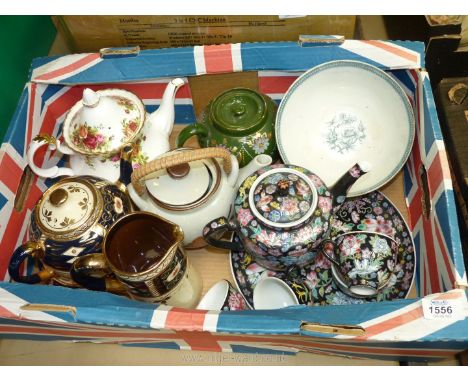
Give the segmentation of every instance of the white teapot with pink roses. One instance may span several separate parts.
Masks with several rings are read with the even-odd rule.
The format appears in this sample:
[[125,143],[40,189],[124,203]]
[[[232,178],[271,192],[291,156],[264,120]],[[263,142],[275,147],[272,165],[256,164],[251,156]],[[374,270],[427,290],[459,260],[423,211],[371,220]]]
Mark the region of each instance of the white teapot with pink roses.
[[[115,183],[119,179],[120,171],[120,154],[123,147],[129,144],[133,147],[132,161],[135,167],[145,162],[153,159],[169,150],[169,136],[172,130],[174,122],[174,103],[175,95],[179,87],[185,83],[183,79],[177,78],[169,82],[166,88],[160,107],[153,114],[147,114],[143,103],[134,93],[121,89],[107,89],[96,91],[86,88],[81,99],[68,112],[63,124],[63,142],[55,137],[45,134],[40,134],[34,138],[29,147],[27,156],[29,165],[33,172],[39,176],[50,178],[55,178],[61,176],[75,176],[88,175],[100,177]],[[41,168],[35,164],[34,159],[36,153],[43,145],[49,145],[49,147],[69,156],[69,167],[54,166],[49,168]]]
[[[203,234],[206,241],[214,246],[235,251],[245,251],[254,258],[257,263],[270,270],[283,271],[293,266],[303,267],[314,260],[315,251],[324,239],[328,237],[333,213],[337,211],[345,199],[347,192],[357,179],[368,171],[367,166],[363,164],[353,166],[329,189],[318,176],[303,167],[286,164],[274,164],[260,169],[246,178],[240,186],[234,202],[233,217],[230,221],[225,217],[217,218],[206,225]],[[223,240],[222,233],[226,231],[233,231],[238,235],[240,240]]]

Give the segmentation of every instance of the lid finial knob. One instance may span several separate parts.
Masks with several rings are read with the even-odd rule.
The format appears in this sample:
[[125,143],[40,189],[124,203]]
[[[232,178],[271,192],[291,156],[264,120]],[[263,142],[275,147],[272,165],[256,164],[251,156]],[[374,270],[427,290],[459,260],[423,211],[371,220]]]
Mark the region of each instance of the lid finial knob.
[[238,105],[233,106],[232,110],[235,116],[239,117],[240,116],[244,115],[246,111],[245,105],[241,104],[236,104]]
[[84,107],[96,107],[99,102],[99,95],[91,89],[87,88],[83,91],[82,103],[83,102]]
[[181,164],[175,165],[171,167],[167,168],[167,172],[170,177],[174,179],[179,179],[183,178],[188,175],[190,171],[190,167],[188,163],[183,163]]
[[65,203],[68,198],[68,192],[62,188],[58,188],[51,193],[49,198],[50,202],[52,205],[57,207]]

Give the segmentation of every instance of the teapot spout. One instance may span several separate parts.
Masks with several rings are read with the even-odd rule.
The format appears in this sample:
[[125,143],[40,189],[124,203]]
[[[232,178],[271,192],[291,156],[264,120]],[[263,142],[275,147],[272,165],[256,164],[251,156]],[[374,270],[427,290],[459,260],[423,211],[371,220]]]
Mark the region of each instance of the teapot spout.
[[244,180],[249,176],[261,168],[270,165],[272,162],[272,157],[268,155],[264,154],[260,154],[255,157],[245,166],[239,170],[239,174],[235,185],[235,189],[238,189]]
[[158,109],[147,117],[150,124],[151,129],[157,129],[161,133],[168,137],[171,133],[173,128],[175,117],[175,110],[174,106],[175,102],[175,98],[177,91],[186,82],[181,78],[175,78],[169,82],[164,92],[161,103]]
[[331,187],[330,192],[333,198],[333,210],[336,212],[344,201],[349,190],[356,181],[363,175],[369,171],[369,167],[367,163],[357,163],[352,167]]

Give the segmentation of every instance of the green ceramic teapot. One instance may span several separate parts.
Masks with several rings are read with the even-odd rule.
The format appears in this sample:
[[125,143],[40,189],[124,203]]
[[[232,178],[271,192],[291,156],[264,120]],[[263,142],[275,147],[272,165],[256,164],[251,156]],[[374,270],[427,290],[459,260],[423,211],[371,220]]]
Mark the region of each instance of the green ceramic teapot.
[[184,128],[179,134],[176,141],[177,147],[182,147],[190,137],[196,135],[200,146],[205,147],[221,146],[227,148],[237,157],[240,167],[244,167],[256,156],[262,154],[270,155],[275,161],[278,157],[274,130],[277,107],[276,103],[269,97],[247,88],[235,88],[224,92],[211,100],[203,112],[201,120]]

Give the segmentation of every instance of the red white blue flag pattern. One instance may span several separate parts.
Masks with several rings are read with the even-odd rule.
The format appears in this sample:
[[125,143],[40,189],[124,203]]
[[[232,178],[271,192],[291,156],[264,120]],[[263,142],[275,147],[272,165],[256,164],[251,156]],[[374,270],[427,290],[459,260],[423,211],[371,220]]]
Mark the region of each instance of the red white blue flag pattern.
[[[0,286],[0,333],[46,339],[88,340],[181,349],[239,352],[292,352],[303,351],[359,357],[374,357],[382,359],[424,359],[445,358],[467,347],[468,329],[466,294],[458,288],[467,286],[448,164],[427,75],[419,70],[423,65],[423,44],[410,42],[350,41],[337,45],[301,47],[296,43],[249,43],[141,51],[137,57],[103,58],[98,54],[82,54],[51,58],[39,58],[34,61],[30,82],[26,85],[0,152],[0,280],[5,280]],[[38,133],[60,135],[61,124],[68,109],[79,99],[85,86],[97,89],[113,86],[137,93],[151,112],[159,105],[165,85],[171,77],[258,70],[259,90],[279,102],[293,81],[306,70],[316,65],[336,59],[360,60],[378,66],[396,79],[406,92],[414,108],[417,122],[417,138],[405,170],[405,192],[418,259],[416,280],[420,297],[439,292],[433,298],[462,299],[464,320],[427,322],[424,318],[420,300],[401,300],[384,303],[375,303],[366,310],[360,305],[317,307],[296,307],[272,312],[223,312],[189,311],[177,308],[139,303],[104,293],[53,287],[21,285],[8,283],[7,262],[12,251],[27,239],[27,227],[32,208],[49,183],[35,177],[21,211],[15,211],[14,202],[26,162],[27,143]],[[195,119],[189,85],[180,88],[176,100],[176,123],[190,123]],[[362,330],[361,334],[310,332],[302,329],[302,322],[319,322],[326,325],[354,325]],[[52,165],[66,160],[44,150],[36,159],[38,165]]]

